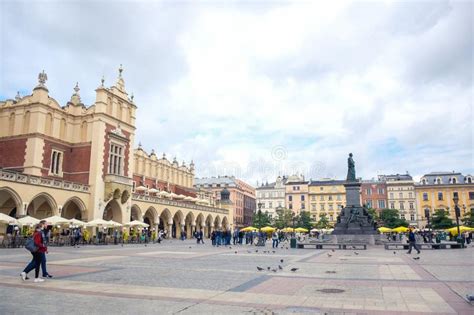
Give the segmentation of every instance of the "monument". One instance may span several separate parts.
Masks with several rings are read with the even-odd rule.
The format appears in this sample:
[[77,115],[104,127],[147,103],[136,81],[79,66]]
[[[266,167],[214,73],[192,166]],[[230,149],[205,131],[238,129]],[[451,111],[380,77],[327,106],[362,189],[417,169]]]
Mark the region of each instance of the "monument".
[[352,153],[349,153],[348,164],[348,169],[346,183],[344,184],[346,192],[346,205],[341,211],[337,218],[337,222],[332,235],[371,235],[378,234],[376,223],[368,212],[366,208],[360,204],[360,189],[361,183],[356,179],[355,164]]

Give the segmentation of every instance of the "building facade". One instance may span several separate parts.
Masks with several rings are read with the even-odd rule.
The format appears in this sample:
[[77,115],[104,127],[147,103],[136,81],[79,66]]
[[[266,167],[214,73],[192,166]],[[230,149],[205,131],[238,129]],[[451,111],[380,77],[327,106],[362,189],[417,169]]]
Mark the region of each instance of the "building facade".
[[382,209],[387,208],[388,201],[387,200],[387,189],[386,182],[382,181],[374,180],[363,180],[361,186],[361,203],[367,206],[365,207],[375,209],[379,214]]
[[453,199],[455,196],[459,198],[458,207],[459,205],[461,217],[469,211],[474,211],[474,177],[471,175],[464,175],[458,172],[432,172],[421,177],[420,182],[416,183],[415,187],[418,216],[420,219],[420,225],[425,226],[428,222],[425,214],[427,211],[431,217],[437,209],[443,209],[447,211],[452,219],[455,219],[455,212]]
[[220,199],[220,193],[224,187],[230,192],[230,201],[233,205],[233,221],[231,224],[233,228],[244,227],[248,223],[252,221],[256,206],[255,188],[241,180],[237,179],[232,176],[217,176],[219,177],[199,178],[195,178],[194,188],[200,191],[207,191],[212,193],[218,202]]
[[379,175],[378,180],[386,183],[387,197],[388,208],[399,210],[400,217],[408,221],[412,225],[418,225],[418,212],[416,208],[416,203],[415,188],[413,178],[408,174],[396,174],[394,175]]
[[308,206],[308,181],[304,181],[304,176],[300,175],[293,175],[289,176],[285,183],[285,204],[286,208],[292,211],[297,215],[302,211],[309,211]]
[[309,182],[309,193],[310,211],[313,221],[319,220],[322,214],[325,214],[329,221],[334,224],[341,209],[346,205],[346,197],[344,183],[347,182],[343,180],[327,179],[322,179]]
[[262,184],[256,190],[257,203],[262,205],[261,212],[267,212],[271,217],[276,218],[276,209],[285,207],[285,183],[287,179],[285,176],[278,176],[275,182]]
[[38,84],[31,94],[23,97],[18,94],[15,98],[0,102],[0,212],[17,217],[30,215],[39,219],[55,215],[87,221],[99,218],[125,223],[135,218],[149,223],[153,226],[177,234],[184,229],[189,236],[195,228],[210,230],[224,227],[229,228],[230,217],[227,210],[209,205],[198,199],[193,189],[194,167],[191,162],[189,167],[162,159],[158,160],[153,154],[147,155],[141,147],[134,149],[135,137],[135,119],[137,107],[133,99],[126,91],[121,68],[116,83],[110,87],[104,87],[104,79],[96,90],[96,99],[93,105],[87,107],[82,102],[77,84],[69,102],[63,107],[51,96],[46,86],[47,76],[43,71],[38,77]]

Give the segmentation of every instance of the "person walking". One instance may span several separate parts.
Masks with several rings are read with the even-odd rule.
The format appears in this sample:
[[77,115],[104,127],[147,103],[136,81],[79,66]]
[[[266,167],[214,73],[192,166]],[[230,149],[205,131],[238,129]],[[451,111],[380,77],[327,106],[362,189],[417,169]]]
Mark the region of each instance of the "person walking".
[[39,277],[39,270],[41,266],[42,260],[42,253],[47,252],[47,247],[44,246],[42,234],[43,225],[44,224],[40,223],[36,225],[34,234],[33,235],[33,240],[36,250],[32,250],[31,253],[33,257],[31,262],[27,265],[21,274],[22,281],[26,281],[28,279],[27,275],[31,270],[35,269],[35,278],[34,282],[36,283],[45,281],[44,279]]
[[278,248],[279,238],[277,231],[274,231],[272,234],[272,248]]
[[416,237],[414,231],[412,227],[411,226],[409,232],[408,237],[409,245],[409,249],[407,253],[407,254],[411,254],[412,248],[414,248],[416,249],[418,254],[420,254],[420,250],[419,247],[416,242]]
[[[47,249],[50,237],[49,236],[51,232],[51,226],[46,227],[46,221],[44,220],[39,221],[42,225],[41,234],[42,232],[42,241],[45,248]],[[41,267],[43,278],[52,278],[53,276],[48,273],[46,263],[47,265],[46,255],[48,252],[46,249],[46,252],[41,253]]]

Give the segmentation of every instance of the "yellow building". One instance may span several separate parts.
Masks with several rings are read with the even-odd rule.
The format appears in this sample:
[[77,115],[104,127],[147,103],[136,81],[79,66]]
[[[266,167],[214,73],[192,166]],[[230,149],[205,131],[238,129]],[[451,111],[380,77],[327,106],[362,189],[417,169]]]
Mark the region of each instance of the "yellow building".
[[167,230],[169,235],[179,235],[183,230],[190,236],[195,229],[204,229],[207,233],[214,229],[229,229],[233,219],[228,210],[215,206],[208,199],[204,200],[198,197],[193,187],[194,179],[194,164],[178,163],[176,159],[157,158],[154,152],[146,153],[141,146],[135,147],[135,119],[137,107],[132,96],[126,92],[121,67],[116,83],[109,87],[104,86],[104,79],[97,88],[95,103],[89,106],[82,103],[77,83],[69,102],[62,106],[51,96],[46,86],[47,76],[44,71],[38,75],[38,84],[33,90],[31,95],[20,96],[0,102],[0,212],[15,217],[29,215],[41,219],[52,215],[56,215],[88,221],[99,218],[125,223],[135,219],[148,223],[154,228]]
[[345,188],[344,186],[345,180],[323,179],[321,180],[311,181],[309,185],[309,195],[310,211],[313,221],[318,221],[323,213],[324,213],[329,221],[334,224],[341,210],[345,205],[346,201]]
[[420,219],[420,225],[424,226],[427,222],[425,212],[428,211],[431,218],[437,208],[447,210],[451,219],[455,219],[455,214],[453,198],[456,196],[460,199],[458,203],[462,217],[467,211],[474,211],[474,177],[470,175],[465,175],[455,172],[433,172],[423,176],[420,180],[420,182],[415,185],[417,208],[419,212],[418,215]]

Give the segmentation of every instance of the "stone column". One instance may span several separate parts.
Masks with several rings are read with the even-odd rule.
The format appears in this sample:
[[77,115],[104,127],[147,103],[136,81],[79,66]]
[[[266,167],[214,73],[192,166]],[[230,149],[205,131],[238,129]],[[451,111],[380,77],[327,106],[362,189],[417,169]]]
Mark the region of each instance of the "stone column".
[[167,238],[172,238],[172,233],[173,223],[173,219],[171,219],[173,218],[169,219],[168,224],[166,227],[167,231],[168,235],[167,233]]

